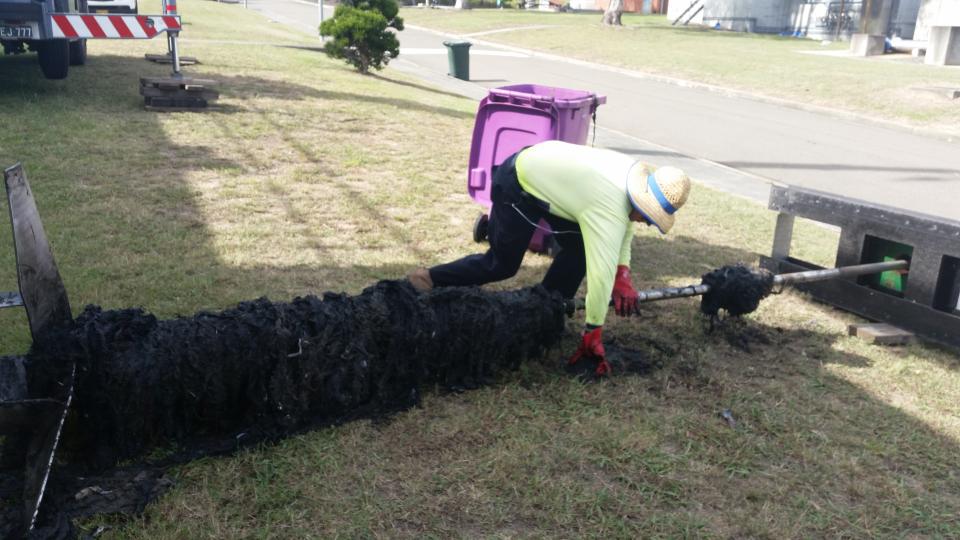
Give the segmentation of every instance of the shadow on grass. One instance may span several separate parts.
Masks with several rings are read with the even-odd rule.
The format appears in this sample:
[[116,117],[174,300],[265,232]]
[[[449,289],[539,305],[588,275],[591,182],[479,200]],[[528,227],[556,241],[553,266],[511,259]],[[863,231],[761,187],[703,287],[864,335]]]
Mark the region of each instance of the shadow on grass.
[[732,246],[707,243],[692,237],[683,235],[676,235],[672,242],[666,242],[659,238],[644,235],[635,237],[631,249],[631,270],[640,280],[656,282],[671,278],[688,275],[690,284],[699,284],[703,274],[716,268],[737,263],[754,264],[758,257],[756,253]]
[[440,114],[454,118],[474,118],[472,113],[444,107],[423,104],[417,101],[373,95],[319,89],[298,84],[243,76],[225,77],[217,76],[222,96],[237,98],[253,95],[268,97],[276,99],[301,100],[312,99],[329,101],[333,107],[338,102],[361,102],[394,107],[405,110],[413,110],[433,114]]
[[[169,114],[144,111],[137,90],[138,76],[165,74],[168,68],[130,57],[93,56],[87,66],[72,68],[68,80],[51,82],[42,77],[34,55],[0,58],[6,81],[0,89],[0,104],[12,129],[0,133],[0,165],[23,162],[67,288],[77,311],[86,303],[99,303],[109,308],[140,304],[144,297],[159,299],[161,305],[145,306],[163,316],[204,307],[248,299],[236,296],[236,291],[258,290],[265,279],[282,280],[309,272],[301,267],[237,268],[225,262],[202,218],[202,211],[187,177],[193,174],[234,174],[246,165],[219,157],[214,147],[202,145],[183,146],[166,137],[164,124]],[[466,119],[470,113],[399,99],[318,89],[298,84],[247,76],[225,77],[214,75],[227,97],[255,94],[286,100],[323,100],[333,108],[357,101]],[[327,269],[315,269],[317,292],[368,276],[372,280],[404,276],[409,267],[379,265],[344,270],[333,260]],[[380,219],[383,210],[348,182],[330,179],[343,198],[352,200],[399,245],[418,245],[404,225]],[[0,235],[0,290],[16,290],[16,275],[9,235]],[[277,134],[306,161],[323,166],[324,156],[274,122]],[[243,103],[239,106],[223,105],[201,112],[172,114],[216,116],[245,113],[273,122],[268,113]],[[24,324],[14,323],[0,331],[5,344],[22,350],[30,342]],[[97,282],[110,282],[128,291],[123,298],[99,299]],[[306,216],[297,216],[285,199],[290,194],[282,189],[272,195],[294,223],[306,224]],[[229,132],[232,124],[222,122],[223,136],[217,142],[224,145],[251,144],[243,135]],[[331,134],[356,131],[348,122],[323,127]],[[145,233],[117,241],[117,230],[128,226]],[[170,290],[170,282],[190,286],[189,291]],[[91,221],[90,206],[103,209]],[[329,243],[314,243],[313,249],[330,249]],[[167,272],[178,274],[178,281],[163,278]],[[342,272],[349,278],[323,281]],[[19,318],[4,310],[3,321]],[[424,261],[430,256],[412,247]],[[155,177],[162,170],[162,182]],[[176,254],[176,260],[162,254]]]
[[[0,90],[0,99],[34,99],[62,92],[78,97],[88,97],[96,91],[102,97],[114,93],[117,87],[130,89],[123,102],[99,99],[86,103],[75,102],[70,105],[79,110],[95,104],[114,107],[119,115],[127,103],[142,102],[137,86],[139,76],[169,76],[169,68],[156,66],[134,58],[108,55],[91,56],[87,66],[72,67],[68,79],[61,81],[48,81],[42,77],[34,53],[10,57],[0,57],[0,68],[4,69],[6,83]],[[244,76],[231,76],[213,75],[222,97],[241,99],[252,95],[287,100],[306,100],[311,99],[335,102],[362,102],[464,119],[474,117],[470,112],[425,104],[411,100],[373,95],[320,89],[295,83]],[[209,110],[216,113],[233,113],[245,111],[243,107],[217,104]],[[427,87],[374,75],[379,80],[423,90]],[[462,96],[434,89],[434,93],[458,98]],[[185,75],[191,76],[190,69],[186,68]]]
[[[375,73],[371,73],[369,76],[378,80],[392,84],[412,88],[423,91],[455,98],[466,99],[463,95],[445,91],[438,88],[392,78],[386,75]],[[470,81],[474,83],[479,81]]]
[[321,53],[325,52],[322,46],[317,46],[295,45],[277,45],[278,47],[299,50]]

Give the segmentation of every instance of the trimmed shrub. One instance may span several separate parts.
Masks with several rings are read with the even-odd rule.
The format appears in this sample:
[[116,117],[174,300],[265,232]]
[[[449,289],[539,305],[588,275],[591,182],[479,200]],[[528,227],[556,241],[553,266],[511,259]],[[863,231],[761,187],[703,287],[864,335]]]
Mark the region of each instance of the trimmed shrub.
[[320,28],[321,36],[333,38],[324,45],[324,50],[330,57],[344,60],[362,73],[368,73],[371,67],[379,71],[388,63],[391,58],[399,55],[399,42],[393,32],[387,28],[403,31],[403,20],[397,16],[400,9],[396,0],[347,0],[336,7],[334,18],[323,22]]

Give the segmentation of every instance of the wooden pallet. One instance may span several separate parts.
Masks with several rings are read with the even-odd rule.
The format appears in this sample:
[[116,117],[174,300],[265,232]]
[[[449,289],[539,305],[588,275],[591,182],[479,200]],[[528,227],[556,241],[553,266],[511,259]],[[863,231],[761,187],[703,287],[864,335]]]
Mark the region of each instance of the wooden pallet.
[[167,77],[163,78],[145,77],[140,79],[140,94],[144,97],[145,107],[150,110],[196,110],[208,108],[209,103],[219,98],[219,93],[211,87],[217,83],[211,80],[180,77]]

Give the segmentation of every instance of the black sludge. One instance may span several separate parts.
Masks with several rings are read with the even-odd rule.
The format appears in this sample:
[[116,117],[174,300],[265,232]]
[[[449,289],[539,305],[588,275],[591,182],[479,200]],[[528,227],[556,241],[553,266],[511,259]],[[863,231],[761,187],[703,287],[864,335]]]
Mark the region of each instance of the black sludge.
[[431,342],[434,346],[427,365],[429,380],[453,388],[473,388],[489,382],[498,372],[517,368],[522,360],[542,353],[544,349],[554,344],[563,328],[564,308],[562,300],[557,304],[559,296],[538,287],[514,293],[500,293],[492,295],[479,289],[464,289],[458,288],[438,289],[426,297],[432,311],[437,314],[435,330],[437,335]]
[[[77,365],[75,394],[59,457],[100,470],[163,448],[194,455],[229,450],[240,444],[278,438],[307,428],[401,410],[417,404],[422,386],[436,383],[456,388],[477,386],[559,341],[564,328],[563,298],[539,287],[505,292],[488,292],[473,288],[450,288],[419,295],[406,281],[383,281],[354,296],[331,294],[303,297],[284,304],[258,299],[219,313],[201,313],[189,318],[160,320],[140,310],[105,311],[90,305],[69,330],[36,344],[30,355],[33,364],[60,365],[73,359]],[[34,379],[33,389],[54,386]]]
[[753,268],[740,264],[731,266],[725,266],[714,270],[702,276],[702,283],[709,286],[711,290],[702,296],[700,309],[703,313],[712,317],[716,317],[721,309],[726,310],[730,315],[737,316],[755,311],[761,300],[771,293],[773,285],[773,274],[766,270]]

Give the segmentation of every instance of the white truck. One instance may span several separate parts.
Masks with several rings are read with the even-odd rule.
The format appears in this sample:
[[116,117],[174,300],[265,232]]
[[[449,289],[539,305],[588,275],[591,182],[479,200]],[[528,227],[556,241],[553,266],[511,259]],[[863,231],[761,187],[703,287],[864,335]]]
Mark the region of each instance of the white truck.
[[86,63],[87,54],[86,39],[55,37],[51,16],[56,13],[71,14],[85,14],[89,12],[86,0],[0,0],[0,40],[5,54],[19,54],[32,51],[37,53],[40,66],[45,77],[49,79],[63,79],[67,77],[70,65],[82,65]]

